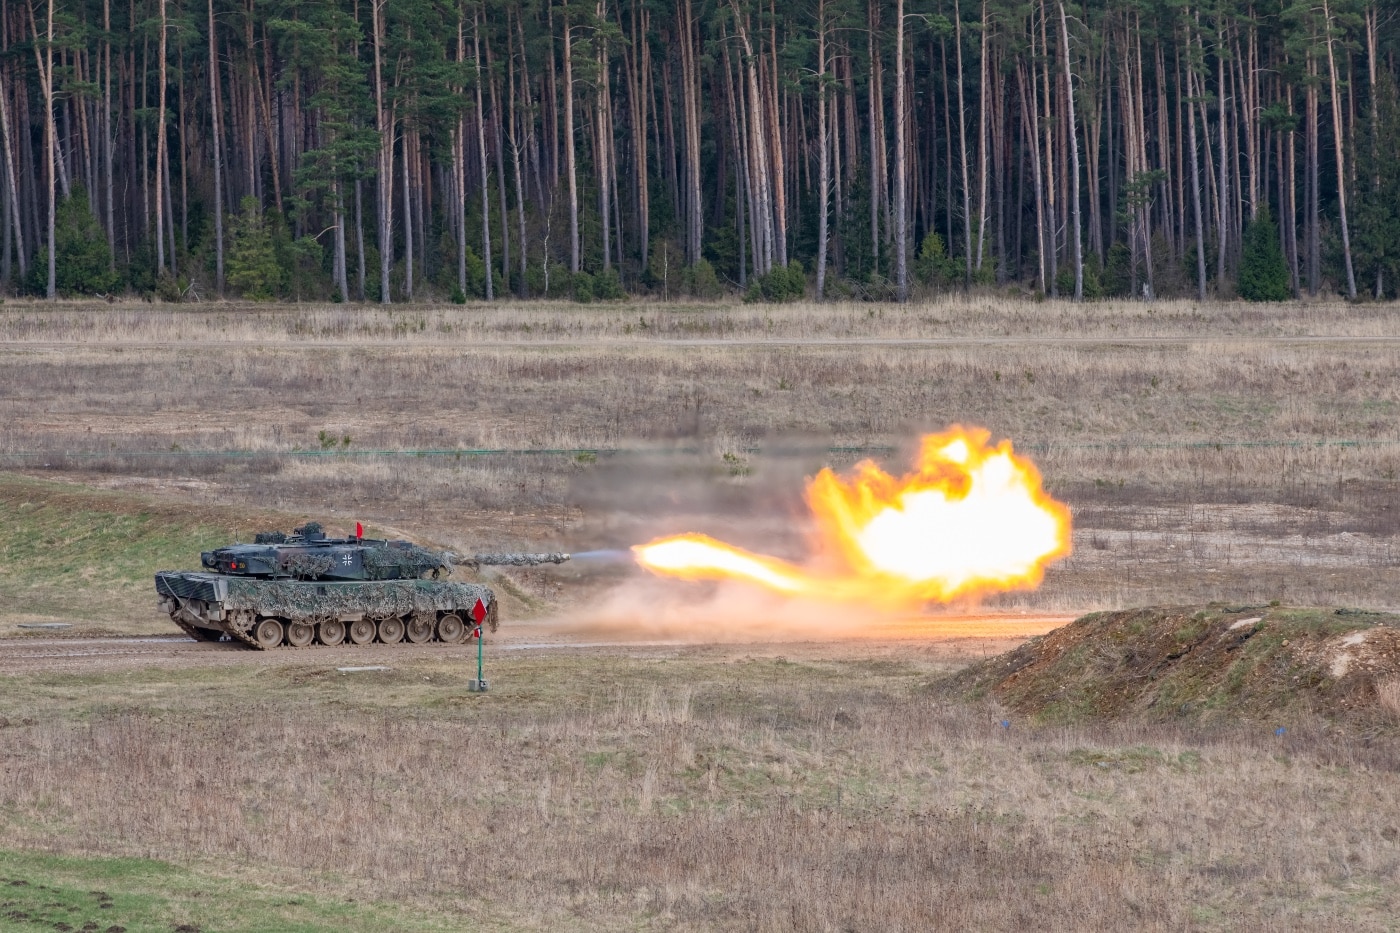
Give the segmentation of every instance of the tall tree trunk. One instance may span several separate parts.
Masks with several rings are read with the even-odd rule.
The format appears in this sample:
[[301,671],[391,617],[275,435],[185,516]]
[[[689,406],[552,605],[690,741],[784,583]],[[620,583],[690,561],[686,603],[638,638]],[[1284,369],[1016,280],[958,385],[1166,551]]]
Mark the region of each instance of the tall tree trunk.
[[[1048,294],[1049,285],[1047,271],[1047,241],[1044,203],[1045,204],[1039,145],[1039,112],[1035,104],[1034,77],[1034,63],[1028,67],[1023,63],[1019,63],[1017,74],[1026,144],[1024,148],[1032,164],[1035,205],[1039,284],[1042,294]],[[1026,77],[1030,71],[1030,88]]]
[[1307,207],[1308,288],[1310,295],[1316,296],[1320,287],[1321,270],[1320,253],[1320,197],[1319,193],[1320,157],[1319,101],[1316,84],[1317,70],[1315,57],[1309,52],[1308,61],[1308,73],[1311,78],[1305,89],[1308,124],[1307,155]]
[[11,137],[11,127],[8,109],[8,90],[0,85],[0,131],[3,135],[7,189],[8,189],[7,221],[13,224],[14,243],[21,279],[26,278],[28,271],[27,254],[24,243],[23,223],[21,218],[20,197],[17,181],[15,155]]
[[376,125],[380,135],[377,174],[377,223],[380,258],[380,300],[382,304],[391,304],[392,232],[393,142],[395,119],[393,108],[386,106],[382,68],[383,48],[385,37],[383,10],[386,0],[370,0],[372,15],[372,36],[374,52],[373,68],[375,88]]
[[220,123],[221,100],[218,90],[218,64],[216,34],[216,23],[213,0],[208,0],[207,8],[208,18],[208,53],[211,124],[212,134],[210,143],[213,155],[213,219],[215,238],[216,293],[219,297],[223,296],[225,280],[224,263],[223,200],[222,156],[223,140]]
[[1341,104],[1337,70],[1333,48],[1332,25],[1328,0],[1322,0],[1327,30],[1327,50],[1333,118],[1333,133],[1337,166],[1339,207],[1341,232],[1348,299],[1355,301],[1357,293],[1356,282],[1353,265],[1349,231],[1346,194],[1348,185],[1347,167],[1344,158],[1344,147]]
[[[905,126],[906,122],[905,79],[904,0],[898,0],[896,34],[895,151],[895,267],[896,296],[899,303],[908,301],[906,203],[908,184],[906,167]],[[983,205],[985,209],[985,180],[983,190]],[[981,249],[979,228],[979,263]],[[983,124],[985,137],[985,114]],[[984,144],[984,166],[985,170],[985,148]]]
[[[103,0],[103,23],[104,35],[103,46],[104,68],[103,109],[102,131],[103,135],[104,197],[105,229],[109,252],[109,272],[115,272],[116,250],[114,207],[113,201],[114,177],[113,157],[114,153],[114,134],[112,124],[112,82],[110,0]],[[217,95],[211,95],[211,101],[218,101]]]
[[979,93],[980,97],[979,116],[979,210],[975,268],[980,272],[983,262],[988,194],[988,124],[990,115],[988,104],[988,86],[990,79],[987,66],[989,29],[986,0],[983,0],[982,9],[979,67]]
[[1227,255],[1230,243],[1233,212],[1230,208],[1228,158],[1229,151],[1227,93],[1225,78],[1225,56],[1223,26],[1217,25],[1217,90],[1218,102],[1219,166],[1217,179],[1219,190],[1220,217],[1217,234],[1217,283],[1225,282]]
[[414,220],[413,187],[410,176],[410,133],[405,119],[405,129],[401,136],[402,158],[401,174],[402,180],[403,223],[404,243],[404,279],[403,288],[405,300],[412,302],[415,278],[414,259]]
[[[455,231],[457,244],[457,272],[458,288],[464,300],[467,293],[467,264],[465,170],[465,150],[466,118],[464,109],[459,109],[457,123],[453,131],[452,145],[453,171],[452,198],[452,223]],[[456,60],[460,68],[465,61],[464,16],[460,6],[458,12]],[[459,96],[463,96],[463,90],[459,85],[455,90]]]
[[[1186,108],[1190,154],[1191,176],[1191,191],[1196,243],[1197,288],[1198,300],[1204,302],[1206,298],[1206,273],[1204,232],[1202,215],[1200,174],[1198,157],[1195,108],[1189,102]],[[1186,89],[1186,97],[1193,98],[1197,97],[1195,86],[1196,68],[1189,62],[1185,73]],[[1190,41],[1189,26],[1186,40]]]
[[357,288],[358,300],[362,302],[366,300],[367,290],[367,271],[365,263],[365,253],[362,186],[361,179],[357,176],[354,183],[355,191],[356,244],[357,264]]
[[43,92],[45,104],[45,149],[47,180],[47,239],[48,247],[46,296],[51,300],[56,299],[56,224],[55,169],[57,141],[53,108],[54,96],[53,42],[54,38],[54,10],[55,0],[49,0],[47,15],[47,40],[45,44],[43,71]]
[[1074,301],[1083,300],[1083,264],[1080,201],[1080,170],[1074,102],[1074,93],[1069,45],[1067,18],[1063,1],[1058,2],[1061,24],[1062,50],[1066,92],[1072,179],[1071,184],[1071,196],[1073,227],[1073,252],[1075,268],[1075,282]]
[[[1060,215],[1057,200],[1057,178],[1055,170],[1055,120],[1052,105],[1054,86],[1051,74],[1052,53],[1048,45],[1048,7],[1045,0],[1039,0],[1040,53],[1042,60],[1041,90],[1043,106],[1043,126],[1045,193],[1047,227],[1044,241],[1047,252],[1047,272],[1050,295],[1058,296],[1058,272]],[[1036,38],[1032,33],[1032,45]]]
[[576,160],[574,118],[572,56],[572,26],[566,1],[564,5],[563,44],[564,97],[564,123],[566,171],[569,199],[570,241],[570,272],[576,275],[581,271]]
[[968,160],[966,133],[966,108],[964,94],[960,6],[958,0],[955,0],[955,21],[956,67],[958,98],[958,124],[963,196],[963,222],[965,265],[965,287],[971,284],[973,267]]
[[508,208],[506,190],[506,175],[504,169],[504,121],[490,43],[484,43],[492,119],[491,124],[492,144],[491,149],[495,164],[500,223],[502,275],[505,291],[510,291],[511,267],[510,216]]
[[485,298],[489,301],[494,300],[494,292],[490,227],[490,214],[487,158],[485,136],[485,125],[482,86],[484,79],[481,63],[480,40],[480,23],[479,14],[474,14],[474,32],[473,47],[477,80],[476,97],[478,150],[481,176],[481,205],[482,215],[483,257],[485,272]]
[[[512,151],[513,176],[516,199],[520,250],[520,282],[518,294],[521,298],[528,297],[528,247],[525,208],[525,192],[520,149],[522,138],[528,138],[528,131],[524,126],[530,110],[526,107],[522,107],[515,91],[515,72],[512,55],[512,65],[509,70],[512,117],[510,143]],[[521,87],[528,90],[528,74],[522,73]],[[524,64],[523,24],[521,26],[522,68]]]
[[685,127],[687,185],[686,189],[687,265],[694,265],[701,260],[703,241],[702,186],[700,158],[699,95],[699,81],[693,35],[699,29],[695,23],[691,0],[685,0],[681,27],[682,93]]
[[[816,301],[824,301],[827,270],[828,242],[828,211],[830,195],[830,153],[831,141],[828,134],[827,94],[826,89],[826,39],[827,29],[825,0],[818,0],[818,111],[820,156],[819,160],[818,253],[816,277]],[[740,206],[736,200],[736,210]],[[739,250],[742,256],[742,243]]]

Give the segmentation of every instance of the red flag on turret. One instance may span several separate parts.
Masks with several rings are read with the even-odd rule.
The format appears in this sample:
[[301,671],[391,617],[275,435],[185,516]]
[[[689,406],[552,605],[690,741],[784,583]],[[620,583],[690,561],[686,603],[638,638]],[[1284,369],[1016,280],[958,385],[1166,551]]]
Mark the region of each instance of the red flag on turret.
[[361,523],[357,521],[355,527],[355,536],[358,540],[363,538],[363,528]]

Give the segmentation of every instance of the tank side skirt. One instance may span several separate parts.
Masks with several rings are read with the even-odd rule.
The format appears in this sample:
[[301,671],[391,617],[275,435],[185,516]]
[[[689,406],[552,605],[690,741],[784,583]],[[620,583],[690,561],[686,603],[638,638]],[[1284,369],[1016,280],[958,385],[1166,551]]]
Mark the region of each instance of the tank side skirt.
[[[268,650],[253,634],[258,617],[276,618],[285,626],[298,621],[316,626],[325,621],[342,621],[342,616],[355,615],[377,622],[387,618],[409,619],[428,616],[435,622],[444,613],[454,613],[469,619],[478,600],[487,607],[486,625],[495,632],[497,620],[497,603],[493,591],[485,585],[450,581],[414,580],[333,582],[312,582],[231,578],[216,574],[202,573],[161,572],[156,578],[158,594],[171,597],[181,605],[195,594],[218,597],[205,603],[222,609],[223,621],[209,620],[232,639],[257,650]],[[192,637],[199,638],[192,625],[170,613],[173,622]],[[433,634],[424,643],[444,644],[433,625]],[[321,647],[315,638],[306,648]],[[286,643],[285,639],[277,648],[295,648]]]

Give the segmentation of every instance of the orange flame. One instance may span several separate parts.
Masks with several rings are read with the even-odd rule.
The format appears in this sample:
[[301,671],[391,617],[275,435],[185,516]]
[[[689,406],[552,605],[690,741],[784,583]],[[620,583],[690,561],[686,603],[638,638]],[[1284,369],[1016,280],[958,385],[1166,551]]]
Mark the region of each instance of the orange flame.
[[1010,440],[991,447],[989,431],[955,426],[943,433],[924,436],[915,471],[894,478],[868,459],[845,478],[826,468],[809,482],[805,496],[815,520],[814,556],[806,566],[746,551],[697,533],[659,539],[632,549],[638,562],[653,572],[688,580],[729,579],[746,581],[783,595],[873,603],[896,607],[1038,587],[1048,564],[1071,553],[1071,511],[1044,492],[1039,472],[1029,460],[1014,454]]

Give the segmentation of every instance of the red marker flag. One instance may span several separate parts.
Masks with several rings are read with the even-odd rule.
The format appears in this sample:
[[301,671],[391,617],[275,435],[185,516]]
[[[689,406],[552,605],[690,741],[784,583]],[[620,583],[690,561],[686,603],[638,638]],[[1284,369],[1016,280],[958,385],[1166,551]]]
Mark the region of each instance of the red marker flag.
[[355,537],[359,539],[363,538],[363,527],[361,523],[357,521],[355,527]]

